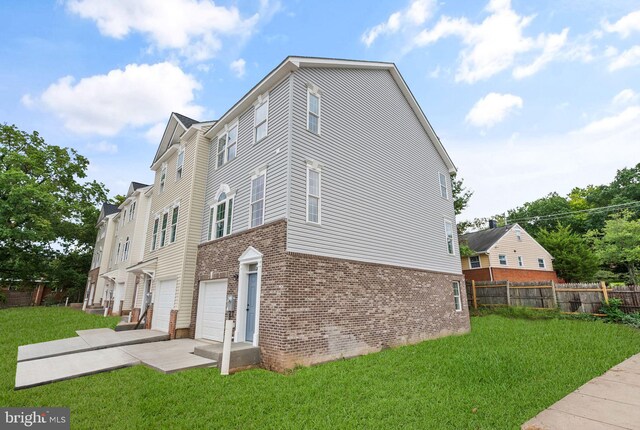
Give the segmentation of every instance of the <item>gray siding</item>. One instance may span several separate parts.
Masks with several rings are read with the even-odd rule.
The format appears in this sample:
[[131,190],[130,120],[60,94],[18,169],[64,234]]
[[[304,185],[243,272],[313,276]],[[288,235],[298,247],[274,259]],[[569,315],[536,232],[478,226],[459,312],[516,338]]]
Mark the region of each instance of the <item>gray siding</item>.
[[[289,100],[289,80],[288,77],[269,91],[268,124],[268,135],[258,143],[254,144],[254,107],[239,115],[237,157],[217,170],[216,163],[217,152],[215,138],[211,144],[204,208],[202,218],[201,241],[207,241],[208,237],[209,215],[210,207],[214,202],[215,196],[221,184],[227,184],[235,194],[232,224],[232,233],[249,229],[250,181],[253,171],[267,164],[265,208],[264,223],[286,217],[287,189],[287,151]],[[235,121],[231,120],[230,125]]]
[[[445,165],[389,72],[381,70],[302,68],[294,73],[292,141],[291,154],[291,185],[287,247],[289,251],[315,254],[461,274],[460,256],[447,254],[444,228],[444,217],[454,222],[454,237],[456,241],[453,201],[440,197],[438,171],[448,174]],[[322,225],[306,224],[306,163],[308,159],[322,163],[321,214]],[[306,130],[306,112],[307,82],[316,85],[321,91],[321,137]]]

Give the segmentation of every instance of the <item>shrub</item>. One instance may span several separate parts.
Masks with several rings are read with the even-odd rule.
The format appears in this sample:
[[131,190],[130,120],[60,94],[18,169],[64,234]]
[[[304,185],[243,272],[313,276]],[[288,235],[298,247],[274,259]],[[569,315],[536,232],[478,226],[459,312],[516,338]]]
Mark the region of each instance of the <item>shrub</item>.
[[608,304],[603,304],[600,310],[605,316],[605,321],[612,323],[620,323],[629,325],[640,329],[640,313],[638,312],[630,314],[624,313],[620,308],[623,302],[618,298],[610,298]]

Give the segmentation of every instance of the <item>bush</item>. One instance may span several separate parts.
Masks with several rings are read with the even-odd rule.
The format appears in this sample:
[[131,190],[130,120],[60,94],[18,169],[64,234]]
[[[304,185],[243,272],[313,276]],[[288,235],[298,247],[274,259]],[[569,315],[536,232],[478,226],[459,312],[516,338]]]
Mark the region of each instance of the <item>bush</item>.
[[7,296],[6,296],[5,292],[1,291],[0,292],[0,304],[6,304],[7,300]]
[[610,298],[608,304],[603,304],[600,310],[605,316],[605,321],[612,323],[620,323],[629,325],[640,329],[640,313],[638,312],[630,314],[624,313],[620,308],[623,302],[618,298]]

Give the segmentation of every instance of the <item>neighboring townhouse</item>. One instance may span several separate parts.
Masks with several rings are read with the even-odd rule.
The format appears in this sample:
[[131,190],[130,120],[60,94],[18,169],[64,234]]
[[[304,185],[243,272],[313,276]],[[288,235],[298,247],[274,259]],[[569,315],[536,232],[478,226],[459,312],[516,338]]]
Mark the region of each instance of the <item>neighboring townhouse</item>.
[[[150,203],[146,226],[144,251],[142,258],[127,268],[129,275],[138,277],[140,287],[136,291],[132,320],[136,321],[143,316],[153,329],[169,332],[172,338],[188,336],[191,319],[191,309],[197,248],[200,236],[204,191],[210,143],[203,136],[203,132],[211,126],[212,122],[201,123],[180,114],[172,113],[151,166],[155,174],[154,186],[149,193]],[[150,303],[154,303],[148,313],[144,313]]]
[[[234,341],[260,346],[263,367],[278,370],[368,353],[390,347],[470,330],[457,238],[450,175],[456,168],[394,64],[386,63],[299,57],[288,57],[203,134],[211,143],[203,205],[191,207],[201,211],[190,232],[201,226],[194,284],[169,285],[166,290],[183,289],[174,301],[181,329],[184,315],[191,315],[191,337],[222,341],[225,318],[235,321]],[[170,208],[175,196],[153,206],[164,227],[162,208]],[[166,292],[155,293],[153,319]],[[183,308],[184,300],[193,295],[192,313]],[[181,265],[193,258],[182,253]],[[168,162],[169,179],[174,170]],[[161,329],[167,329],[164,314]]]
[[115,227],[112,221],[119,211],[116,205],[108,203],[103,203],[96,226],[98,232],[95,245],[85,293],[85,301],[83,308],[90,306],[101,306],[106,297],[105,294],[105,286],[106,280],[99,275],[108,270],[110,255]]
[[517,223],[499,227],[496,222],[491,220],[489,229],[460,235],[460,243],[465,243],[475,254],[467,257],[461,257],[462,268],[466,280],[483,281],[503,281],[507,280],[515,282],[540,281],[559,281],[552,264],[553,257]]
[[114,224],[112,245],[108,270],[100,274],[107,281],[105,286],[108,290],[112,315],[129,315],[134,306],[135,291],[137,287],[136,275],[127,271],[128,266],[142,261],[146,236],[146,229],[149,215],[151,186],[132,181],[129,187],[124,201],[118,206],[119,212],[113,219]]

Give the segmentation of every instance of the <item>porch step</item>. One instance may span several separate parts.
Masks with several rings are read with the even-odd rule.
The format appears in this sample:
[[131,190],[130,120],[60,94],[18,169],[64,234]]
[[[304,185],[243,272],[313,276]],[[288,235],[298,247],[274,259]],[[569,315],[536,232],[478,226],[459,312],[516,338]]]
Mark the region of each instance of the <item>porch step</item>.
[[89,314],[99,315],[103,315],[104,313],[104,308],[86,308],[85,312]]
[[[259,365],[261,362],[260,348],[248,343],[232,343],[230,362],[230,369],[232,370]],[[193,353],[198,356],[216,361],[219,368],[222,362],[222,352],[223,344],[219,342],[214,343],[208,343],[205,345],[196,346]]]
[[142,329],[146,328],[144,323],[140,323],[139,326],[137,322],[132,322],[120,321],[122,322],[118,323],[114,329],[117,332],[124,331],[133,330],[137,327],[135,326],[138,325],[138,329]]

